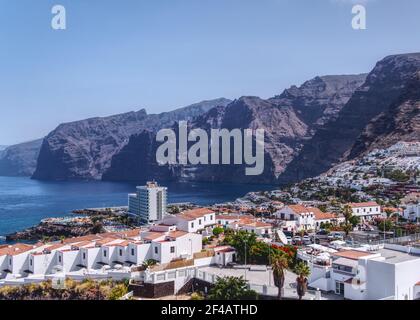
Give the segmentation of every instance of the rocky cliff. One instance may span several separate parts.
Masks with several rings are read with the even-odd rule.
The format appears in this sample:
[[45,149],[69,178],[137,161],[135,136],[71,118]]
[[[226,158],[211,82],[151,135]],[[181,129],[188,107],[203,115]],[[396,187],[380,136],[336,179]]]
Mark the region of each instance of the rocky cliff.
[[227,105],[230,101],[224,98],[203,102],[169,112],[158,114],[148,114],[143,110],[101,118],[94,118],[60,125],[44,139],[39,156],[36,170],[33,175],[33,179],[50,180],[89,179],[101,179],[102,175],[110,165],[112,157],[120,151],[128,142],[131,136],[142,132],[146,130],[155,131],[161,128],[170,127],[177,121],[191,119],[218,105]]
[[163,167],[156,166],[155,156],[157,147],[155,136],[151,133],[134,136],[130,141],[113,159],[110,167],[103,176],[104,180],[140,180],[153,178],[164,180],[205,181],[252,183],[273,183],[297,154],[305,140],[310,138],[317,129],[323,123],[333,119],[350,98],[352,94],[365,80],[365,75],[335,76],[318,77],[306,82],[300,87],[293,87],[285,91],[279,96],[266,100],[256,97],[242,97],[234,101],[225,107],[215,108],[196,118],[189,124],[191,129],[198,128],[205,129],[210,137],[209,129],[265,129],[265,136],[264,173],[257,176],[245,176],[245,164],[241,165],[174,165]]
[[[353,146],[363,132],[366,138],[372,141],[382,138],[376,135],[395,120],[391,110],[396,108],[409,86],[413,85],[413,77],[420,69],[420,53],[407,54],[390,56],[377,63],[375,67],[367,77],[366,82],[358,89],[354,93],[348,102],[338,114],[336,119],[327,123],[316,132],[312,139],[307,142],[300,153],[290,164],[287,169],[280,177],[280,181],[290,182],[317,175],[327,170],[339,162],[362,152],[364,148],[362,146],[364,138],[360,138],[358,145],[352,152]],[[388,135],[399,129],[388,127]],[[404,121],[397,121],[401,126]],[[401,109],[401,116],[405,112]],[[377,124],[371,123],[373,121]]]
[[40,148],[42,143],[42,139],[32,141],[20,144],[7,147],[0,151],[0,176],[31,176],[35,170],[38,156]]
[[408,142],[420,142],[420,71],[414,75],[412,80],[408,84],[404,92],[388,109],[381,113],[368,124],[353,146],[348,156],[349,159],[357,157],[375,149],[385,149],[401,141]]
[[[44,140],[34,178],[41,179],[100,179],[117,181],[155,179],[164,180],[215,181],[251,183],[287,183],[318,175],[341,161],[357,156],[372,148],[400,140],[418,140],[418,73],[420,69],[420,53],[389,56],[380,61],[369,74],[315,77],[299,87],[293,86],[277,96],[266,100],[256,97],[242,97],[232,102],[223,99],[199,104],[159,115],[148,115],[144,110],[111,117],[90,119],[60,126]],[[201,128],[208,131],[213,128],[244,129],[265,129],[265,171],[259,176],[245,176],[245,165],[182,165],[158,166],[155,159],[157,146],[155,136],[158,129],[172,127],[176,129],[179,120],[189,120],[190,128]]]

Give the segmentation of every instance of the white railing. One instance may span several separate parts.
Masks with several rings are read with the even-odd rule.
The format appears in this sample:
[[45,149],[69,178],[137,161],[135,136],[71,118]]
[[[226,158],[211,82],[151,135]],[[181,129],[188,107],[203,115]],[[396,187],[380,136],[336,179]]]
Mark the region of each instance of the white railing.
[[129,300],[134,296],[134,292],[132,291],[128,293],[119,299],[120,300]]

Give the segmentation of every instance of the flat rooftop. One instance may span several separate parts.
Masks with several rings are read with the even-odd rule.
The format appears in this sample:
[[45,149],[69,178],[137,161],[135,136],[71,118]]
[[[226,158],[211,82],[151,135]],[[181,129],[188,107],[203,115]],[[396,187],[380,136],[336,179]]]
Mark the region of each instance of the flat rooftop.
[[394,264],[399,263],[416,260],[420,259],[420,255],[418,255],[410,254],[395,250],[387,249],[381,249],[378,251],[381,255],[381,256],[385,258],[385,262],[387,263]]

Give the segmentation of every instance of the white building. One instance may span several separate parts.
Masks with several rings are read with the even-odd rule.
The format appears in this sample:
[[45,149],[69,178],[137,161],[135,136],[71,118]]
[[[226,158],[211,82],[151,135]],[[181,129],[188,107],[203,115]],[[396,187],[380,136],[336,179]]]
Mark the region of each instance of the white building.
[[211,233],[212,228],[216,223],[216,215],[214,211],[206,208],[199,208],[181,212],[183,213],[172,215],[167,215],[160,223],[161,225],[176,226],[178,230],[181,230],[186,232],[195,233],[199,232],[207,235]]
[[142,224],[146,224],[157,221],[163,219],[166,213],[167,203],[167,188],[158,186],[157,182],[148,182],[146,186],[137,186],[137,192],[133,194],[129,194],[128,199],[129,213],[133,215],[137,216]]
[[226,226],[227,228],[235,230],[242,230],[247,232],[254,233],[258,236],[261,237],[269,237],[271,236],[273,232],[272,230],[273,226],[271,224],[259,221],[257,221],[254,219],[243,219],[241,220],[236,222],[232,222]]
[[405,219],[412,221],[420,221],[420,204],[408,204],[404,210],[403,215]]
[[352,203],[347,204],[350,206],[352,210],[352,214],[359,217],[363,220],[371,220],[376,217],[380,217],[382,215],[381,213],[381,209],[380,205],[373,201],[372,202]]
[[314,230],[316,226],[314,209],[318,210],[317,208],[307,207],[300,205],[288,205],[275,213],[276,217],[287,222],[287,221],[291,221],[295,223],[289,223],[288,226],[294,228],[290,231],[310,230]]
[[380,300],[384,299],[397,300],[409,300],[420,299],[420,289],[418,285],[420,281],[420,249],[411,248],[395,245],[386,245],[384,249],[380,249],[373,251],[346,250],[337,252],[333,254],[331,259],[321,261],[312,257],[307,259],[308,263],[311,268],[311,274],[309,280],[309,287],[316,288],[325,291],[331,291],[347,299],[356,300]]
[[137,266],[150,259],[156,260],[159,264],[165,264],[177,260],[194,259],[194,254],[202,252],[202,235],[177,230],[176,226],[168,227],[161,227],[145,230],[139,229],[118,233],[107,233],[66,239],[55,243],[34,245],[16,244],[0,248],[0,284],[20,284],[26,281],[33,281],[33,276],[38,280],[58,274],[74,277],[80,280],[90,277],[114,278],[116,274],[118,279],[130,277],[130,266]]

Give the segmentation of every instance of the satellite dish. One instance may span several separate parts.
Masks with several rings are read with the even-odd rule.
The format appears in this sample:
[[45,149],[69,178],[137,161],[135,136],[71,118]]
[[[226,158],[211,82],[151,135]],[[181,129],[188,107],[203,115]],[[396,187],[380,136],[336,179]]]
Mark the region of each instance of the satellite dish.
[[277,230],[277,235],[282,243],[286,245],[288,244],[287,238],[285,234],[284,235],[283,231],[279,230]]

